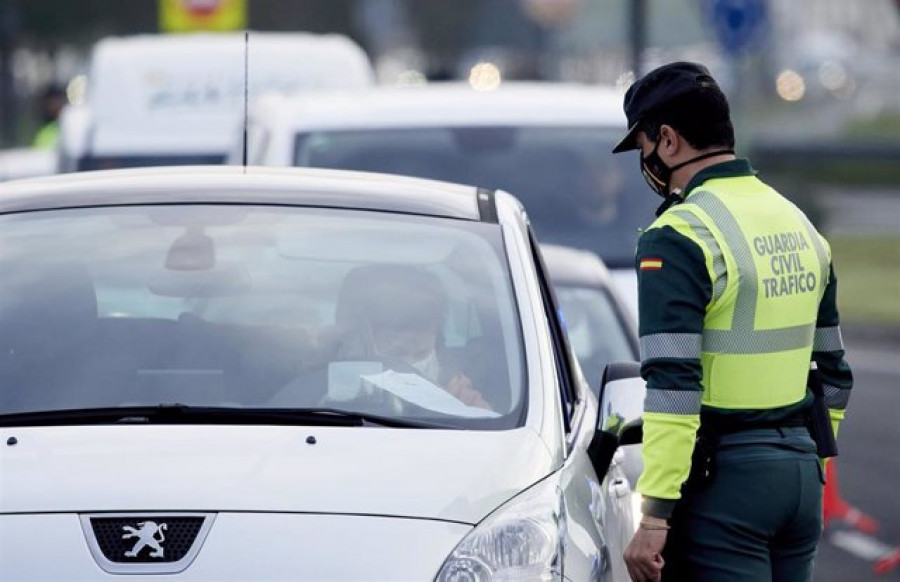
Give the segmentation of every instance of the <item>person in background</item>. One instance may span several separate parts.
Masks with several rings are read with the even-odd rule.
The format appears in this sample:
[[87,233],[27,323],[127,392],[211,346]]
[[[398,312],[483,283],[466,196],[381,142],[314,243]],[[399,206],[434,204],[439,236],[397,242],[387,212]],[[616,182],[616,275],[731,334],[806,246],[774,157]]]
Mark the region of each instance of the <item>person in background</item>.
[[624,556],[631,576],[636,581],[670,580],[751,582],[812,580],[814,554],[822,533],[822,500],[823,470],[809,428],[814,397],[808,386],[811,362],[815,363],[834,432],[845,411],[854,379],[844,357],[836,301],[836,279],[827,242],[797,207],[759,179],[748,161],[734,155],[734,133],[727,100],[706,68],[696,63],[675,62],[653,70],[630,87],[623,100],[629,131],[613,151],[639,150],[640,168],[649,186],[663,199],[655,222],[639,237],[637,257],[642,376],[648,381],[643,423],[643,472],[636,487],[643,497],[642,521]]
[[46,87],[40,95],[39,106],[42,125],[33,139],[32,147],[42,149],[51,149],[56,147],[58,141],[59,127],[59,116],[63,108],[68,103],[67,94],[63,86],[53,83]]

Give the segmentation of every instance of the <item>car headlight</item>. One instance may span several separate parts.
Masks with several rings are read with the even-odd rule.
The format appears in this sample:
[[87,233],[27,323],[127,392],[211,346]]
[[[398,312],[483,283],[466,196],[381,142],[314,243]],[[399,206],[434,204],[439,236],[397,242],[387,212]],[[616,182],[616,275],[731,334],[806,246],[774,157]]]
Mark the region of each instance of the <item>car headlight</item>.
[[562,496],[555,477],[551,477],[511,500],[482,522],[461,541],[444,563],[435,582],[548,582],[561,580],[562,554],[562,542],[565,528]]

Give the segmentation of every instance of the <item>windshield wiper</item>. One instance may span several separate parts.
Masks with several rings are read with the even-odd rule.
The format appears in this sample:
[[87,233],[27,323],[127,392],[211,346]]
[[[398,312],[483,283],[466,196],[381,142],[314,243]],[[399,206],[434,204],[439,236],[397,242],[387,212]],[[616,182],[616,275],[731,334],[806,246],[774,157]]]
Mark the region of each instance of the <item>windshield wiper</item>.
[[160,405],[57,410],[16,413],[0,415],[0,427],[27,426],[44,426],[110,424],[234,424],[320,426],[377,426],[397,428],[430,428],[447,429],[455,427],[435,423],[326,408],[245,408],[194,406],[176,403]]

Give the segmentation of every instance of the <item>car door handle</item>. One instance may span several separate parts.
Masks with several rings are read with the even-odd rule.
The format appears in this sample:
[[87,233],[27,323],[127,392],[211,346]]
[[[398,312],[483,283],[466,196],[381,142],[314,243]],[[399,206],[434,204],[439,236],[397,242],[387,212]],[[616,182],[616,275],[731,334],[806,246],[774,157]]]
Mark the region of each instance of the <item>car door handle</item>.
[[608,487],[608,489],[611,495],[616,498],[622,498],[631,494],[631,487],[629,481],[626,477],[617,477],[612,479]]

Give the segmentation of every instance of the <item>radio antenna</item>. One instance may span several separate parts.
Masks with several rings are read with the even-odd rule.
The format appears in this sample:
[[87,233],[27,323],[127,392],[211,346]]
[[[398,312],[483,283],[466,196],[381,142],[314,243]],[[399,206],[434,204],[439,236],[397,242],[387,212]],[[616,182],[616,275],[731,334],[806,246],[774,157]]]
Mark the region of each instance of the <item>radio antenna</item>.
[[245,31],[245,37],[244,80],[243,111],[242,159],[245,174],[248,163],[248,91],[249,81],[248,77],[249,71],[249,31]]

